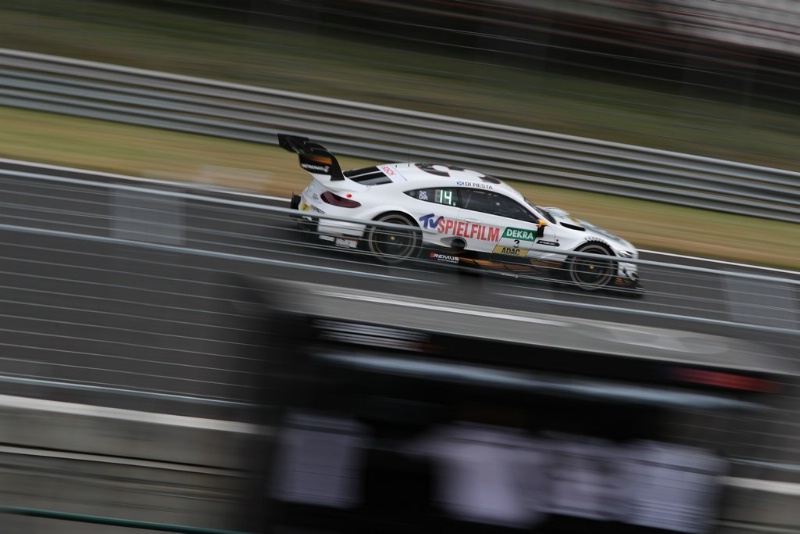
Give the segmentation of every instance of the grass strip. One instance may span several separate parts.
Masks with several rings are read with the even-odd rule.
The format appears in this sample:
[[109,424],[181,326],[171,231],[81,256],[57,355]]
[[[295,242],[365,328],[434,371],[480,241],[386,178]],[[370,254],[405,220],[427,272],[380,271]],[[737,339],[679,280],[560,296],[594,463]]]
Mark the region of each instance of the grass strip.
[[[272,144],[258,144],[47,113],[0,107],[0,157],[33,161],[151,178],[202,183],[286,197],[293,192],[299,192],[309,181],[309,175],[299,167],[296,157]],[[606,228],[628,239],[639,248],[665,251],[795,270],[800,270],[800,227],[794,224],[621,198],[607,195],[520,183],[516,187],[538,205],[563,207],[574,215]],[[343,167],[357,167],[372,162],[346,157],[341,158]]]

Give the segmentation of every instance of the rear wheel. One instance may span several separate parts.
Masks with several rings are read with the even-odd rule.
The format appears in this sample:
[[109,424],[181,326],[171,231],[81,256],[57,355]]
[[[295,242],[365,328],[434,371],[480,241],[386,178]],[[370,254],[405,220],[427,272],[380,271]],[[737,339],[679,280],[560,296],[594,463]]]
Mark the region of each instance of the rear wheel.
[[[577,257],[571,257],[568,262],[568,271],[570,279],[575,285],[584,290],[596,290],[607,286],[613,278],[615,269],[615,264],[613,260],[601,258]],[[577,252],[608,256],[612,255],[608,249],[598,243],[590,243],[578,249]]]
[[418,226],[409,218],[402,214],[386,214],[374,219],[378,222],[407,226],[407,229],[389,228],[378,226],[370,226],[367,232],[367,240],[370,252],[383,263],[394,264],[413,258],[418,255],[421,242],[421,233]]

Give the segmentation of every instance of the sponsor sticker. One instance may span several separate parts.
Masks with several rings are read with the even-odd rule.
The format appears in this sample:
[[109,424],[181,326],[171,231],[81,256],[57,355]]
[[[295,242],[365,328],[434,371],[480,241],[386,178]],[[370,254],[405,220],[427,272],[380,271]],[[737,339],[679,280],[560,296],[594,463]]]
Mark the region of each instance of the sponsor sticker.
[[305,202],[301,202],[300,207],[299,205],[299,210],[305,212],[313,211],[317,213],[324,214],[325,212],[319,208],[313,205],[307,204]]
[[459,221],[430,213],[419,218],[419,220],[424,230],[435,230],[439,233],[484,241],[499,241],[501,228],[477,223],[473,223],[465,221]]
[[532,230],[519,228],[507,227],[504,231],[503,238],[527,241],[534,242],[536,241],[536,233],[538,232]]
[[490,190],[492,189],[492,185],[481,182],[475,182],[457,181],[455,185],[462,186]]
[[500,228],[491,226],[463,221],[459,221],[444,219],[439,222],[437,230],[441,233],[449,234],[470,239],[477,239],[483,241],[498,241],[500,234]]
[[456,264],[460,261],[459,257],[451,255],[443,254],[435,252],[430,252],[430,258],[437,261]]
[[321,172],[327,174],[330,170],[330,165],[320,165],[305,163],[301,163],[300,166],[306,170],[310,172]]
[[519,257],[524,255],[522,250],[518,248],[508,247],[503,246],[499,245],[494,248],[493,253],[499,254]]
[[355,239],[337,238],[335,240],[335,245],[337,246],[349,248],[357,248],[357,242]]
[[441,233],[462,237],[470,239],[475,239],[483,241],[498,241],[500,234],[500,228],[491,226],[463,221],[458,221],[447,219],[442,219],[439,223],[437,230]]

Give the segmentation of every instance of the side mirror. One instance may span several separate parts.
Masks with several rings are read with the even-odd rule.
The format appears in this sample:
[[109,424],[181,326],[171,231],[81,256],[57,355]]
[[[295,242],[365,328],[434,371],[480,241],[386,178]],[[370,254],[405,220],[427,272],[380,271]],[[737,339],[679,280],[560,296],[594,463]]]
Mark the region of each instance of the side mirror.
[[539,219],[537,232],[536,237],[539,238],[543,237],[544,232],[544,228],[547,226],[547,222],[541,219]]

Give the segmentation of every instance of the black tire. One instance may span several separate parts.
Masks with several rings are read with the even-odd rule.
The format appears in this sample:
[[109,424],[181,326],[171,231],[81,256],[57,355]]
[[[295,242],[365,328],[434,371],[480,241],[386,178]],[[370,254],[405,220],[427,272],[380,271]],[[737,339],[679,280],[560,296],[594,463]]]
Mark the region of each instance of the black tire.
[[[615,261],[611,259],[580,257],[571,257],[567,263],[567,269],[570,281],[576,286],[583,290],[590,291],[601,289],[609,285],[615,275],[616,267]],[[604,246],[599,243],[588,243],[577,249],[577,252],[609,256],[612,256],[611,252]]]
[[379,222],[408,226],[408,230],[373,226],[369,227],[367,231],[367,241],[370,252],[380,261],[386,264],[396,264],[416,257],[419,253],[422,238],[420,229],[412,220],[403,214],[389,213],[379,217],[374,221]]

